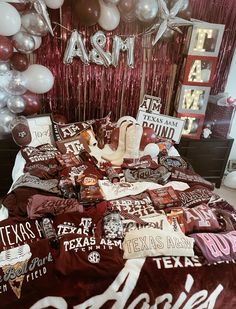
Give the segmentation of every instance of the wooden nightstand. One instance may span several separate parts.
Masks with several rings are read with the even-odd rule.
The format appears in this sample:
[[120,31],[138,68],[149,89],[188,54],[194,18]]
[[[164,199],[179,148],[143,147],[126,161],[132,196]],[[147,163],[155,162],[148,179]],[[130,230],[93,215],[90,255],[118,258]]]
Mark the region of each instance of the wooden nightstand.
[[4,196],[8,191],[12,183],[12,168],[13,168],[16,155],[19,150],[19,148],[14,142],[11,137],[8,139],[0,140],[0,192],[0,196]]
[[223,138],[214,138],[194,140],[195,139],[182,138],[179,145],[175,145],[179,152],[181,156],[187,159],[192,166],[196,172],[206,179],[216,184],[216,188],[220,188],[225,169],[234,139],[230,138],[227,139]]

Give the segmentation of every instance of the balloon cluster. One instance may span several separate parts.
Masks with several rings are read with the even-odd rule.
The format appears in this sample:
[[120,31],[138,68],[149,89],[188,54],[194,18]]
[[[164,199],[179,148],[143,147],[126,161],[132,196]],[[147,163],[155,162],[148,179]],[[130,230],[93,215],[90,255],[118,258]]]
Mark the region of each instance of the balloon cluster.
[[[145,23],[149,23],[154,22],[157,18],[161,20],[166,19],[166,20],[175,16],[181,10],[182,16],[183,18],[188,15],[189,1],[187,0],[166,0],[164,4],[164,10],[163,7],[163,1],[157,0],[74,0],[73,5],[73,11],[76,19],[81,25],[90,26],[97,24],[106,31],[113,31],[119,24],[121,19],[125,22],[132,22],[136,20]],[[169,12],[165,4],[172,7],[175,7],[174,11]],[[176,14],[172,16],[172,13]]]
[[40,47],[43,37],[49,32],[53,35],[50,19],[47,11],[47,7],[57,9],[62,5],[64,0],[26,0],[16,3],[0,2],[0,10],[1,14],[0,23],[0,139],[6,138],[11,132],[11,123],[21,114],[26,116],[38,113],[41,107],[38,94],[46,93],[52,88],[54,81],[53,75],[49,69],[44,66],[36,64],[30,64],[28,55]]

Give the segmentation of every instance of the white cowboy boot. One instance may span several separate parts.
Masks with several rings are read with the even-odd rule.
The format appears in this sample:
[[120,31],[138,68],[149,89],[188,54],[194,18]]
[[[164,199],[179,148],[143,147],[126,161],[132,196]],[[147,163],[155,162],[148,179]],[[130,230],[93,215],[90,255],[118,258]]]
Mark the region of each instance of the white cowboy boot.
[[117,159],[123,158],[123,156],[125,152],[125,148],[126,130],[127,128],[130,124],[130,122],[126,121],[125,122],[121,124],[119,131],[119,137],[117,150],[110,154],[104,153],[103,155],[102,153],[102,158],[108,161],[119,160]]
[[111,163],[116,166],[120,166],[123,162],[123,159],[126,158],[137,159],[140,157],[140,153],[139,153],[141,138],[143,133],[143,129],[142,126],[136,123],[137,124],[133,124],[127,128],[126,133],[126,148],[123,157],[117,160],[112,160]]

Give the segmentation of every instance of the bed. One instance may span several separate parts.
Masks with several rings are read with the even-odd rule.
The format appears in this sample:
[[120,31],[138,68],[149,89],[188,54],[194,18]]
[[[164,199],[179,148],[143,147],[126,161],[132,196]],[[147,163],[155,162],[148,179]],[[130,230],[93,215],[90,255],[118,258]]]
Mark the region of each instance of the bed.
[[[0,211],[0,308],[29,308],[33,309],[50,308],[118,308],[182,308],[186,309],[195,308],[236,308],[236,267],[235,263],[236,247],[236,214],[233,207],[213,192],[214,186],[196,174],[191,166],[178,153],[173,145],[166,148],[163,156],[158,158],[159,162],[150,157],[142,157],[134,162],[128,161],[119,168],[86,161],[77,162],[74,153],[60,152],[62,145],[46,143],[44,139],[37,145],[23,147],[16,158],[12,174],[13,183],[8,193],[3,199]],[[108,166],[120,181],[111,182],[110,174],[104,172]],[[90,145],[89,159],[96,157],[97,145]],[[72,174],[74,181],[73,186],[80,194],[75,196],[68,179]],[[169,143],[161,141],[161,148]],[[95,134],[99,131],[93,126]]]

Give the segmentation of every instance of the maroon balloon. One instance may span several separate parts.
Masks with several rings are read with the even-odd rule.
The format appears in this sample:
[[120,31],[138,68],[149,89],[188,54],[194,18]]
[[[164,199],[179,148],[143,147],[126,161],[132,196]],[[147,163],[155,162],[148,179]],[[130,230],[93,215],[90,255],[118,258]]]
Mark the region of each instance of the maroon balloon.
[[16,70],[21,71],[21,72],[26,70],[27,69],[29,65],[29,61],[26,55],[21,53],[15,52],[14,52],[10,60],[12,68]]
[[3,61],[7,61],[12,56],[13,52],[13,46],[11,40],[4,36],[1,36],[0,34],[0,60]]
[[10,3],[11,5],[15,7],[18,12],[23,12],[28,9],[30,8],[30,3]]
[[65,124],[69,122],[68,121],[66,117],[67,116],[63,116],[65,115],[55,113],[55,115],[53,112],[52,117],[52,119],[56,122],[61,124]]
[[38,95],[29,91],[26,92],[26,93],[22,95],[22,96],[26,103],[24,111],[21,114],[25,116],[28,116],[36,114],[40,112],[41,107],[41,103],[40,103]]
[[97,22],[100,16],[100,5],[98,0],[75,0],[74,2],[73,9],[75,16],[76,17],[78,22],[82,25],[89,26],[95,25]]
[[134,10],[135,6],[135,0],[120,0],[119,5],[118,3],[118,7],[120,11],[120,12],[125,14],[129,13]]

